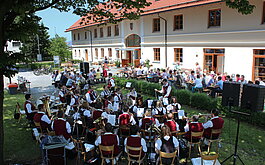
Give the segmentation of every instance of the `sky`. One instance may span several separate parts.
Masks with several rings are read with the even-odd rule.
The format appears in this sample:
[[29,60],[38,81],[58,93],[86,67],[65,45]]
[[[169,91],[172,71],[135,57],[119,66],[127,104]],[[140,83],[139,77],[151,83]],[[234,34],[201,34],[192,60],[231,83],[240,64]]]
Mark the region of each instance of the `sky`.
[[49,28],[49,34],[52,39],[56,34],[57,34],[62,37],[66,37],[67,39],[67,41],[71,41],[71,33],[69,32],[64,32],[64,31],[77,21],[80,17],[70,12],[59,12],[58,10],[54,9],[47,9],[39,12],[37,12],[37,15],[41,17],[42,19],[41,21],[43,22],[45,26]]

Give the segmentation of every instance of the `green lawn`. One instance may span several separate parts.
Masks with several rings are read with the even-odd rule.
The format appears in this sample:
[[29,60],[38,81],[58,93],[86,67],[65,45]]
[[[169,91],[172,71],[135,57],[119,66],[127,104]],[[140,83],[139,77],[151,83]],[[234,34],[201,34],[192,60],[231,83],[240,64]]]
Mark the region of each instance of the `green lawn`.
[[[32,140],[31,129],[27,128],[26,121],[24,118],[19,124],[14,118],[13,120],[13,115],[16,102],[19,102],[22,107],[24,100],[24,95],[20,94],[14,95],[10,95],[5,92],[4,107],[4,111],[5,145],[4,150],[5,158],[6,162],[21,163],[39,164],[41,156],[39,145],[37,145],[35,140]],[[255,127],[242,121],[240,129],[240,133],[238,153],[246,165],[260,165],[265,164],[264,150],[265,148],[265,133],[264,129]],[[223,160],[227,157],[234,152],[234,143],[236,132],[237,124],[237,120],[224,117],[225,123],[222,135],[222,147],[220,150],[220,156],[219,160]],[[201,111],[190,107],[183,106],[182,110],[183,109],[188,113],[188,117],[192,116],[193,114],[204,113],[206,112]],[[103,90],[102,85],[94,86],[98,93]],[[123,90],[123,94],[127,93],[127,90]],[[153,97],[144,96],[144,99]],[[230,164],[232,157],[229,162],[225,164]]]

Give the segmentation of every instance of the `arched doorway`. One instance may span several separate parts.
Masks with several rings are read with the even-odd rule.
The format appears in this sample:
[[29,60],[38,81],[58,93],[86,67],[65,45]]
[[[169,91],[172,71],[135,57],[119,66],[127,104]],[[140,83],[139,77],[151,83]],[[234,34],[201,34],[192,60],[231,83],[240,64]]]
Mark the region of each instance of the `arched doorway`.
[[140,63],[141,53],[141,48],[140,50],[141,44],[140,46],[141,40],[141,39],[139,35],[135,34],[130,34],[132,35],[127,36],[125,40],[126,49],[125,50],[125,56],[122,60],[122,66],[125,66],[129,64],[129,63],[134,65],[134,66],[138,67]]

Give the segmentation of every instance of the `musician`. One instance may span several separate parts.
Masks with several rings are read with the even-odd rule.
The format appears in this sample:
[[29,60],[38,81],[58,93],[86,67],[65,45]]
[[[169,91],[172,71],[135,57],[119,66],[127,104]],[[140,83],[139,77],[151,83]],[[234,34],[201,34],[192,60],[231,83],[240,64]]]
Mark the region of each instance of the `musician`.
[[[161,90],[160,91],[156,89],[154,90],[157,92],[161,93],[164,98],[166,98],[170,99],[171,95],[171,89],[172,89],[170,85],[169,84],[167,79],[163,79],[162,81],[163,85]],[[168,101],[170,101],[169,99]]]
[[58,111],[57,117],[59,118],[55,120],[52,123],[51,128],[55,131],[55,135],[58,136],[62,135],[67,140],[69,140],[71,136],[71,127],[69,123],[64,119],[64,112],[62,111]]
[[113,105],[113,109],[115,112],[119,110],[120,108],[120,104],[122,100],[121,91],[119,87],[117,90],[114,90],[114,96],[113,101],[114,99]]
[[[185,138],[189,141],[191,141],[191,136],[191,132],[202,132],[204,129],[202,123],[200,123],[198,122],[199,118],[199,115],[193,115],[192,118],[192,122],[186,123],[188,124],[184,127],[186,134],[185,133]],[[197,142],[202,138],[200,137],[194,137],[192,140],[193,142]]]
[[172,99],[171,103],[172,102],[171,104],[174,108],[174,112],[176,112],[181,109],[181,105],[177,102],[177,98],[174,96],[173,95]]
[[155,124],[158,128],[160,126],[159,121],[157,119],[152,117],[151,115],[151,111],[149,110],[148,109],[145,113],[145,117],[142,119],[140,119],[139,123],[139,127],[141,127],[141,129],[148,129],[151,124]]
[[110,96],[105,100],[104,105],[104,109],[110,109],[108,110],[113,111],[113,98],[114,97]]
[[103,88],[104,90],[101,92],[101,96],[105,99],[106,99],[111,95],[111,91],[110,93],[109,89],[107,85],[104,85]]
[[66,87],[68,88],[72,88],[72,86],[74,82],[73,76],[72,75],[70,76],[69,77],[66,83]]
[[27,119],[32,122],[33,122],[34,115],[38,112],[37,111],[35,105],[31,102],[32,98],[31,94],[26,94],[25,97],[26,100],[24,104],[24,108],[27,116]]
[[88,91],[85,96],[87,101],[91,107],[95,107],[95,105],[97,97],[97,93],[92,89],[91,90],[91,86],[87,87],[89,88]]
[[70,106],[75,107],[73,106],[78,106],[79,102],[79,97],[77,91],[75,91],[71,93],[71,99]]
[[135,88],[131,88],[131,89],[127,96],[129,98],[132,100],[133,106],[136,102],[137,96],[137,91],[136,93]]
[[163,106],[161,102],[162,101],[157,101],[156,104],[156,108],[154,108],[152,113],[154,114],[152,115],[165,115],[167,112],[166,108],[164,107]]
[[39,123],[40,123],[40,126],[43,131],[47,131],[45,130],[50,129],[51,120],[49,118],[45,113],[45,111],[43,107],[44,106],[43,104],[39,104],[38,107],[38,111],[34,116],[34,122]]
[[[146,141],[142,138],[140,137],[139,132],[139,126],[135,125],[132,125],[130,128],[130,133],[131,135],[124,140],[125,151],[126,153],[128,152],[126,148],[126,146],[133,147],[139,147],[143,146],[142,147],[141,157],[142,159],[147,151]],[[135,151],[130,151],[130,154],[139,155],[139,152]]]
[[172,132],[177,131],[179,131],[179,126],[173,119],[173,115],[174,114],[171,113],[167,114],[167,121],[163,124],[166,125],[170,128],[171,133]]
[[115,82],[113,76],[112,78],[112,73],[109,73],[108,87],[110,90],[110,91],[114,91],[115,86]]
[[[179,149],[179,143],[177,139],[173,136],[171,135],[170,128],[168,126],[164,125],[161,129],[161,130],[162,133],[161,138],[157,139],[155,143],[155,150],[158,155],[160,151],[168,153],[172,153]],[[164,164],[171,164],[172,160],[173,159],[164,159],[160,160],[158,157],[157,161],[157,165],[161,160],[163,163]]]
[[[212,118],[210,120],[203,124],[204,130],[205,128],[204,135],[203,135],[206,139],[210,139],[211,137],[211,130],[214,129],[222,129],[224,124],[224,120],[220,117],[217,115],[219,115],[219,111],[218,110],[214,110],[211,112],[211,116]],[[213,134],[212,137],[212,139],[216,139],[219,138],[219,134]]]
[[67,89],[65,85],[63,85],[60,90],[59,92],[59,96],[60,100],[62,103],[66,103],[66,99]]
[[118,124],[121,125],[129,125],[127,124],[135,125],[136,123],[136,122],[132,114],[129,114],[129,108],[127,107],[126,106],[123,110],[123,112],[120,116],[119,114],[118,120]]
[[[97,146],[101,145],[106,146],[110,146],[114,145],[114,156],[116,156],[120,154],[119,143],[119,137],[115,134],[113,134],[113,129],[111,124],[109,123],[108,122],[105,126],[105,128],[106,132],[102,135],[101,135],[96,139],[95,144]],[[109,152],[103,152],[103,155],[106,156],[110,154]],[[109,160],[107,160],[107,163],[109,163]]]

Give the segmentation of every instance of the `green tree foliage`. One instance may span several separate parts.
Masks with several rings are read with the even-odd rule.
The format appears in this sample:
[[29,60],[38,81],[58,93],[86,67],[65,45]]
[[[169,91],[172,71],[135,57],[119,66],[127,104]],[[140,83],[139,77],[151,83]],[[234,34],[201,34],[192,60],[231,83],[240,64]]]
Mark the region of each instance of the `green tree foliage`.
[[50,49],[49,47],[48,51],[50,55],[51,54],[53,56],[59,56],[62,61],[64,61],[69,58],[71,57],[71,52],[68,47],[66,43],[66,38],[64,37],[60,37],[60,36],[56,34],[54,38],[51,39]]
[[24,40],[26,41],[23,41],[23,45],[21,48],[22,53],[24,56],[25,57],[24,62],[29,63],[37,60],[38,48],[38,43],[37,38],[39,38],[39,42],[40,54],[42,55],[42,59],[43,61],[47,61],[52,60],[52,56],[50,54],[49,56],[48,50],[50,46],[50,41],[47,27],[45,27],[43,23],[39,24],[38,22],[38,26],[37,33],[33,33]]

